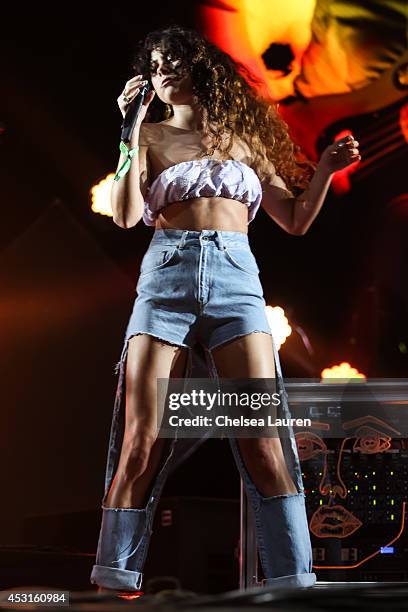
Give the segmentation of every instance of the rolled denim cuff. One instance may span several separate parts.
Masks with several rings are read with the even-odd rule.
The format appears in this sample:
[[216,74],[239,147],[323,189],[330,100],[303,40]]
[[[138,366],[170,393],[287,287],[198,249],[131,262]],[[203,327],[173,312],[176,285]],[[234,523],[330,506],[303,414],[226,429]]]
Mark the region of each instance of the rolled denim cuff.
[[316,582],[316,574],[312,572],[310,573],[306,573],[283,576],[278,577],[274,578],[264,579],[261,584],[266,587],[280,587],[284,588],[303,587],[308,587],[313,586]]
[[136,591],[140,590],[142,583],[143,575],[141,572],[107,567],[108,566],[94,565],[91,573],[90,582],[102,587],[114,589],[120,589],[132,591]]

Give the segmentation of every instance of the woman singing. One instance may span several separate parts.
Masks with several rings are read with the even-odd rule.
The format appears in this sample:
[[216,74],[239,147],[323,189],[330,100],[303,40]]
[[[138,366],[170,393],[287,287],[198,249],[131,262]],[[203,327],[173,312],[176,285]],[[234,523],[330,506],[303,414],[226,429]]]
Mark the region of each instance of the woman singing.
[[[357,142],[350,135],[325,149],[311,178],[310,166],[300,160],[284,123],[271,103],[261,98],[250,84],[250,75],[226,54],[193,31],[174,26],[149,34],[140,46],[134,64],[136,75],[127,82],[118,102],[122,115],[145,82],[149,82],[153,89],[147,94],[127,151],[123,146],[111,195],[113,221],[122,228],[132,228],[141,220],[155,231],[142,262],[133,311],[128,324],[118,370],[119,374],[108,453],[99,544],[90,582],[107,589],[131,591],[140,590],[154,514],[166,477],[188,452],[186,440],[161,438],[157,432],[157,379],[184,378],[191,374],[193,346],[202,345],[211,371],[223,379],[275,379],[282,398],[282,415],[289,414],[278,355],[265,314],[265,305],[257,264],[249,246],[247,230],[260,205],[281,228],[293,235],[304,235],[321,209],[334,172],[360,159]],[[303,484],[294,435],[228,439],[254,513],[258,548],[266,585],[297,587],[312,586],[315,582]],[[144,121],[148,108],[150,121]]]

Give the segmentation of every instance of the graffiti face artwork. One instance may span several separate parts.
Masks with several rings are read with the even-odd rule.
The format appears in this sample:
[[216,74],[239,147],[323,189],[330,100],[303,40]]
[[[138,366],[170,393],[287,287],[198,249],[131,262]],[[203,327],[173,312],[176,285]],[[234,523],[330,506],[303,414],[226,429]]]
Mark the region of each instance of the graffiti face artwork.
[[[394,544],[400,537],[404,529],[404,513],[405,509],[404,492],[398,483],[398,470],[401,466],[400,462],[395,462],[394,457],[399,454],[399,441],[393,438],[400,433],[384,420],[371,415],[358,418],[342,423],[345,434],[344,438],[334,440],[328,437],[331,426],[327,423],[314,421],[312,427],[325,433],[323,437],[312,431],[304,431],[296,433],[296,438],[299,456],[305,473],[305,489],[309,498],[318,497],[318,506],[312,513],[309,523],[310,532],[318,539],[348,539],[347,544],[352,546],[353,535],[361,536],[365,528],[370,532],[371,551],[366,547],[360,559],[348,559],[348,563],[337,565],[316,565],[315,568],[342,568],[359,566]],[[372,530],[380,522],[382,527]],[[313,463],[315,469],[314,473],[310,468]]]

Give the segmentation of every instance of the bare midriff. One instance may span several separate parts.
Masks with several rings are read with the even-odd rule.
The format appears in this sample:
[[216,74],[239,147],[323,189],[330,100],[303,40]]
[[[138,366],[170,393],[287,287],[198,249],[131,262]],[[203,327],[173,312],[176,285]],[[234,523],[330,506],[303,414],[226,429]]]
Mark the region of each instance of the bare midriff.
[[[199,231],[207,229],[242,232],[248,234],[248,204],[229,198],[212,196],[193,198],[167,204],[158,213],[155,229],[177,229]],[[186,161],[193,161],[200,158],[209,143],[209,139],[200,132],[192,131],[174,126],[168,120],[162,122],[145,124],[143,129],[145,141],[148,146],[150,185],[167,167]],[[250,165],[251,152],[245,144],[234,138],[229,154],[231,158]],[[213,159],[222,159],[221,152],[217,151],[213,153]],[[185,159],[187,150],[189,158]]]
[[198,231],[206,229],[214,229],[222,231],[234,231],[248,234],[248,209],[247,204],[232,199],[220,197],[200,197],[171,203],[159,211],[155,227],[158,229],[178,229]]

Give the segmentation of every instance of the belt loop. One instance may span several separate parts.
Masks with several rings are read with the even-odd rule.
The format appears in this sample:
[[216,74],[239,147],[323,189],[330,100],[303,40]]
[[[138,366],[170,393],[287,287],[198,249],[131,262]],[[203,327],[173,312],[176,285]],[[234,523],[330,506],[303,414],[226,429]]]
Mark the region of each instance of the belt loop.
[[224,250],[225,248],[222,236],[222,231],[218,230],[216,230],[216,240],[218,247],[220,250]]
[[184,248],[187,237],[189,232],[188,230],[184,230],[182,234],[181,238],[177,246],[177,247],[181,249]]

